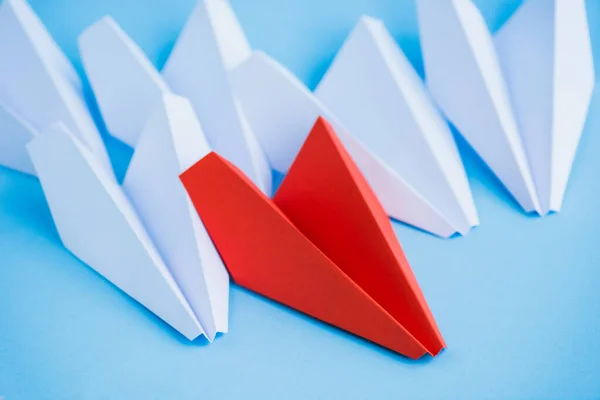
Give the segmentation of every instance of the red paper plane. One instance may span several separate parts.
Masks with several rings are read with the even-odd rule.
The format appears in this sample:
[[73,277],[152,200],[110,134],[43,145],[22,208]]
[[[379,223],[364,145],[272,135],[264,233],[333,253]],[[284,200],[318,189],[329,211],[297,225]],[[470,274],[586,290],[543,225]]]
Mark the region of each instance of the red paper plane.
[[235,282],[240,285],[286,305],[414,359],[428,353],[436,356],[445,345],[386,215],[374,194],[327,122],[319,118],[272,202],[234,166],[213,152],[183,173],[181,178],[198,212]]

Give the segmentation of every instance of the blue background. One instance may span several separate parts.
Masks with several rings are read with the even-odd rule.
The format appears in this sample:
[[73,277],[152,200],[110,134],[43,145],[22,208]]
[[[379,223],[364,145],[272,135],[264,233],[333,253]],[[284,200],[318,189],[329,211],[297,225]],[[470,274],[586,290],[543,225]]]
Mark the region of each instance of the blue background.
[[[524,214],[464,142],[460,144],[482,223],[466,237],[442,240],[399,224],[394,225],[449,348],[436,359],[409,360],[296,313],[234,286],[231,295],[230,331],[208,346],[202,339],[190,344],[151,314],[124,295],[62,248],[37,180],[0,168],[0,394],[12,399],[210,399],[222,398],[327,399],[341,398],[372,399],[398,398],[419,399],[600,398],[600,178],[599,99],[595,94],[562,212],[541,220]],[[231,1],[253,46],[273,55],[313,89],[358,17],[363,13],[382,18],[418,70],[422,68],[413,0],[235,0]],[[81,72],[75,37],[87,26],[110,13],[160,68],[193,5],[194,0],[32,0],[33,7]],[[506,0],[476,1],[493,31],[498,28],[521,2]],[[131,152],[125,146],[106,138],[118,175],[122,176]],[[600,1],[587,4],[596,56],[599,53]]]

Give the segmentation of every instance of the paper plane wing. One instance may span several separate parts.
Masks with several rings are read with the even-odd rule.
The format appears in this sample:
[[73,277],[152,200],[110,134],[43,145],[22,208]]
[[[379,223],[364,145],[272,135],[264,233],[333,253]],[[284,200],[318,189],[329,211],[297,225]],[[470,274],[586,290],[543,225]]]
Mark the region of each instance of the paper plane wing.
[[432,103],[420,78],[397,44],[388,32],[382,21],[369,17],[362,17],[349,36],[315,91],[316,97],[338,117],[343,125],[367,147],[433,205],[460,233],[465,234],[479,222],[471,192],[459,153],[449,128]]
[[188,196],[178,176],[208,153],[210,149],[191,105],[188,100],[172,94],[164,94],[154,108],[139,139],[123,183],[123,187],[177,283],[200,321],[208,338],[212,341],[217,331],[226,332],[228,325],[229,276],[218,254]]
[[62,121],[95,155],[106,170],[112,174],[112,167],[102,140],[84,100],[81,81],[73,67],[25,0],[4,0],[0,6],[0,53],[3,57],[0,63],[0,100],[39,132],[43,132],[57,121]]
[[201,325],[167,269],[122,190],[96,158],[64,125],[58,124],[38,136],[27,146],[37,173],[62,242],[70,252],[187,337],[193,339],[203,333]]
[[527,0],[495,35],[495,43],[523,140],[529,159],[540,202],[542,214],[560,210],[572,164],[585,122],[595,82],[592,50],[584,0]]
[[206,136],[212,148],[242,170],[265,194],[270,195],[272,182],[271,170],[266,158],[233,93],[229,79],[229,71],[249,57],[251,53],[251,49],[231,7],[227,0],[203,0],[198,2],[181,33],[162,72],[166,80],[174,92],[190,99],[201,123]]
[[168,86],[140,48],[133,42],[111,17],[105,17],[85,30],[79,37],[78,42],[84,67],[109,133],[130,146],[134,147],[153,106],[158,102],[162,94],[169,91]]
[[211,153],[183,174],[181,179],[235,282],[240,285],[309,315],[386,347],[412,358],[420,358],[427,350],[386,311],[379,305],[300,232],[280,210],[234,166],[215,153]]
[[26,146],[28,142],[37,136],[37,132],[27,123],[14,113],[11,109],[0,103],[0,165],[2,165],[27,174],[35,175],[35,171],[31,162]]
[[438,354],[445,345],[417,282],[399,244],[390,222],[377,198],[328,123],[321,117],[316,123],[274,197],[273,201],[295,226],[354,282],[381,306],[433,355]]
[[440,108],[523,208],[527,212],[540,210],[534,184],[526,155],[512,109],[491,36],[484,19],[471,0],[416,0],[427,87]]
[[246,113],[249,122],[260,141],[273,167],[280,172],[287,172],[290,166],[316,119],[321,115],[331,122],[346,148],[375,192],[389,216],[443,237],[448,237],[457,231],[434,206],[356,139],[346,131],[331,112],[294,76],[282,66],[262,52],[254,52],[249,59],[233,71],[231,76],[234,89]]

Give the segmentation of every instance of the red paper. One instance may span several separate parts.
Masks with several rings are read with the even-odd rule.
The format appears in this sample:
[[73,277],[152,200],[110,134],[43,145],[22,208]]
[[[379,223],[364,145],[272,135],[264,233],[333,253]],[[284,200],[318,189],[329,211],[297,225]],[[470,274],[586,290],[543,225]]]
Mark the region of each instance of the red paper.
[[415,359],[426,353],[437,355],[445,345],[392,229],[390,222],[375,196],[327,122],[320,118],[313,128],[273,201],[260,192],[238,169],[214,153],[209,154],[180,177],[235,282],[240,285],[319,319]]

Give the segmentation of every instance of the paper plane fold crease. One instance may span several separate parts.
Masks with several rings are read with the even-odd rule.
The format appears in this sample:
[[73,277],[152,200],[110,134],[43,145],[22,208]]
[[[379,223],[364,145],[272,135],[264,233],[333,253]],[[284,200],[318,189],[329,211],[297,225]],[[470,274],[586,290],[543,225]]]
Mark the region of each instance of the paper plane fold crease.
[[214,150],[238,167],[267,195],[271,194],[272,179],[270,166],[233,92],[229,78],[229,72],[251,55],[251,48],[237,19],[227,0],[200,0],[185,25],[170,55],[162,72],[167,82],[175,93],[189,98],[197,114],[209,143]]
[[595,83],[595,78],[590,35],[586,13],[586,2],[582,0],[527,0],[495,35],[495,44],[525,148],[528,155],[540,203],[542,214],[560,210],[572,165],[585,122]]
[[479,222],[469,185],[459,153],[450,130],[432,102],[419,76],[387,30],[382,21],[369,17],[363,16],[352,31],[315,91],[316,97],[337,116],[346,129],[409,184],[447,219],[458,232],[465,234]]
[[226,332],[228,328],[228,310],[229,276],[188,195],[179,178],[180,174],[208,153],[210,149],[189,100],[170,94],[164,94],[154,107],[137,144],[123,183],[124,190],[132,202],[158,250],[199,320],[209,340],[213,339],[217,331]]
[[147,58],[143,52],[126,34],[111,17],[105,17],[85,30],[78,38],[78,42],[83,64],[108,131],[113,136],[134,148],[138,138],[150,114],[151,110],[160,99],[162,94],[168,92],[169,88],[159,73]]
[[249,123],[260,141],[271,164],[275,170],[286,173],[318,116],[324,116],[334,127],[340,139],[375,192],[389,216],[437,235],[447,237],[458,231],[434,206],[399,175],[346,130],[333,113],[322,104],[301,82],[282,66],[262,52],[255,51],[249,59],[231,72],[231,80],[236,94],[246,114]]
[[65,247],[78,258],[191,340],[204,333],[199,322],[187,301],[179,289],[122,189],[99,162],[94,154],[62,124],[57,124],[42,133],[28,144],[29,153],[40,181],[59,235]]
[[102,166],[112,176],[112,167],[101,137],[91,116],[83,95],[82,83],[74,68],[25,0],[4,0],[0,5],[0,53],[2,57],[0,64],[0,101],[23,121],[39,132],[43,132],[60,120],[84,144],[93,152]]
[[428,353],[436,356],[445,346],[442,338],[384,211],[362,175],[327,122],[319,118],[273,200],[269,200],[236,168],[215,153],[211,153],[182,174],[181,178],[235,282],[261,294],[314,317],[414,359]]
[[522,142],[491,35],[484,19],[471,0],[417,0],[417,11],[427,87],[442,111],[508,190],[526,212],[541,211],[526,152]]

